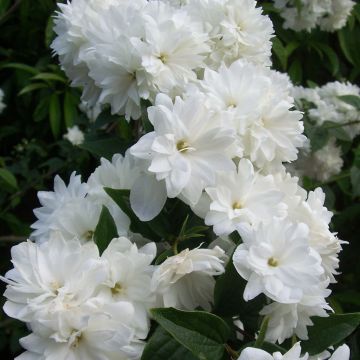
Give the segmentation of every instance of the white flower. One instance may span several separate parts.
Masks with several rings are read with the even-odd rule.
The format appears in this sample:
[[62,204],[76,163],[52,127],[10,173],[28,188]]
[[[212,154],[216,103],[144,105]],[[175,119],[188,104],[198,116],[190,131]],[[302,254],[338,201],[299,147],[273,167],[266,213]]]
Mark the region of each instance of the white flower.
[[149,243],[140,248],[133,244],[125,237],[120,237],[111,241],[101,258],[107,267],[108,273],[107,278],[103,284],[103,287],[99,296],[107,303],[122,301],[127,301],[131,302],[135,309],[135,313],[133,321],[137,328],[142,330],[143,337],[146,337],[148,331],[149,325],[147,310],[155,305],[155,294],[151,289],[151,280],[154,268],[150,265],[156,255],[156,247],[155,243]]
[[163,2],[157,1],[151,1],[146,7],[142,20],[144,23],[145,39],[132,40],[134,45],[141,57],[141,66],[142,70],[138,74],[137,80],[140,87],[140,93],[143,98],[155,99],[156,94],[160,92],[170,94],[176,92],[176,88],[183,89],[188,82],[197,78],[195,70],[205,67],[203,60],[210,50],[206,42],[207,36],[200,24],[190,18],[188,14],[180,8],[176,9]]
[[241,276],[248,281],[243,296],[246,301],[250,300],[262,293],[274,300],[283,303],[294,303],[299,302],[308,288],[318,284],[323,273],[320,256],[308,245],[309,228],[303,224],[295,224],[275,218],[266,225],[262,223],[257,230],[240,231],[244,243],[239,245],[233,254],[233,262],[236,269]]
[[2,113],[6,106],[4,102],[3,103],[4,93],[2,89],[0,89],[0,114]]
[[57,217],[58,211],[69,203],[77,202],[85,198],[88,189],[86,184],[81,182],[81,177],[74,172],[70,175],[69,185],[67,186],[61,178],[57,175],[54,180],[54,191],[42,191],[38,192],[38,197],[42,207],[34,210],[34,214],[38,219],[31,227],[36,230],[31,234],[31,238],[41,242],[46,241],[48,236],[49,226]]
[[148,161],[147,171],[156,175],[156,179],[165,183],[167,195],[172,198],[181,195],[194,205],[199,199],[203,189],[207,186],[215,183],[215,171],[220,170],[230,170],[234,168],[234,164],[231,159],[231,155],[227,154],[228,147],[234,142],[233,131],[221,128],[205,105],[202,97],[196,96],[183,100],[177,96],[174,105],[167,95],[157,95],[156,106],[148,108],[149,118],[154,127],[154,131],[143,136],[130,150],[134,156]]
[[162,298],[164,307],[173,307],[188,310],[193,310],[200,305],[204,309],[209,311],[211,307],[210,305],[213,301],[213,295],[215,283],[213,276],[222,274],[225,270],[223,265],[226,257],[224,251],[217,246],[213,249],[205,249],[197,248],[192,250],[186,249],[174,256],[168,258],[155,270],[152,281],[152,287]]
[[2,280],[8,283],[4,296],[8,299],[3,310],[11,317],[24,321],[36,321],[55,313],[68,311],[72,309],[76,309],[88,300],[96,292],[98,287],[106,278],[106,269],[98,257],[98,249],[94,243],[80,244],[79,240],[66,241],[57,233],[49,241],[42,244],[35,244],[30,241],[22,243],[12,248],[12,261],[15,267],[8,272]]
[[255,63],[263,65],[270,65],[271,45],[271,39],[273,32],[272,21],[266,16],[262,15],[262,11],[261,7],[256,7],[256,1],[250,0],[191,0],[185,7],[195,20],[203,22],[205,28],[209,34],[210,40],[211,52],[207,60],[207,64],[214,69],[218,68],[223,61],[228,65],[237,60],[243,58]]
[[[289,96],[291,84],[288,78],[280,73],[260,67],[243,60],[238,60],[227,67],[223,65],[216,71],[205,68],[204,79],[198,82],[199,91],[205,94],[208,102],[208,106],[217,113],[224,127],[233,128],[237,135],[238,146],[237,155],[248,157],[254,164],[260,168],[271,162],[279,164],[295,160],[298,152],[297,148],[303,146],[306,138],[302,134],[303,130],[302,115],[299,111],[289,111],[293,106],[293,98]],[[192,90],[187,96],[192,96]]]
[[324,206],[325,198],[325,194],[321,188],[318,188],[313,191],[309,192],[307,199],[299,203],[298,206],[294,207],[289,211],[289,215],[292,220],[304,223],[309,227],[309,245],[318,252],[322,260],[322,266],[325,271],[325,275],[333,282],[335,282],[334,274],[336,276],[339,263],[338,254],[342,249],[341,244],[343,243],[337,238],[335,234],[330,231],[329,226],[333,214]]
[[332,311],[331,307],[327,303],[325,299],[332,292],[326,288],[330,282],[326,281],[324,282],[320,282],[316,285],[306,290],[306,294],[301,298],[300,302],[291,304],[275,303],[267,305],[261,310],[260,314],[269,316],[270,319],[266,336],[266,340],[274,343],[277,342],[282,343],[285,339],[289,338],[294,334],[299,338],[303,340],[308,339],[308,334],[307,327],[313,325],[311,317],[316,316],[325,317],[329,316],[326,310]]
[[293,0],[275,0],[275,5],[280,11],[280,15],[285,21],[283,25],[284,28],[290,28],[296,31],[306,30],[310,31],[318,25],[322,30],[332,32],[345,26],[347,19],[350,14],[352,9],[355,4],[352,0],[300,0],[298,3]]
[[250,160],[242,159],[239,163],[237,171],[228,172],[219,174],[217,178],[216,186],[206,188],[206,191],[209,196],[211,201],[209,210],[205,218],[206,225],[213,225],[214,232],[218,235],[227,235],[236,230],[238,230],[245,224],[257,226],[260,221],[264,221],[270,219],[274,216],[280,216],[285,214],[286,205],[281,202],[284,196],[276,187],[272,176],[263,176],[255,172]]
[[332,177],[340,173],[343,165],[343,160],[341,156],[341,148],[336,145],[336,139],[332,137],[325,146],[318,150],[313,153],[307,154],[301,154],[298,160],[294,165],[297,170],[302,174],[314,179],[324,182],[328,180]]
[[35,328],[33,333],[20,340],[21,344],[27,351],[15,359],[21,360],[31,360],[35,359],[46,360],[56,359],[59,360],[72,360],[79,359],[100,360],[98,359],[111,360],[117,359],[121,360],[140,359],[144,345],[135,330],[133,329],[132,322],[135,315],[135,310],[131,304],[127,302],[119,302],[113,305],[106,306],[101,313],[90,313],[86,316],[77,316],[73,314],[63,317],[62,322],[47,322],[46,324],[49,328],[44,327],[40,328]]
[[290,350],[283,355],[279,352],[276,352],[271,355],[265,351],[261,349],[256,348],[248,347],[243,350],[242,351],[238,360],[308,360],[308,353],[301,357],[301,349],[300,342],[297,342]]
[[84,138],[84,133],[81,131],[77,125],[67,129],[67,133],[64,136],[65,140],[66,139],[74,145],[80,145],[84,142],[85,136]]

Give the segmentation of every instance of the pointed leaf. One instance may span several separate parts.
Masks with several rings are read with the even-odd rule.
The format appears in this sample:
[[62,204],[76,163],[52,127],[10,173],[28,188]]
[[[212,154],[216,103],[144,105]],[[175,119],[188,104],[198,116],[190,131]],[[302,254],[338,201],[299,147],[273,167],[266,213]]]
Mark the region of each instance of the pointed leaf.
[[99,249],[100,255],[107,247],[112,239],[118,237],[118,234],[115,222],[109,211],[104,205],[102,209],[99,220],[94,232],[94,240],[97,245]]

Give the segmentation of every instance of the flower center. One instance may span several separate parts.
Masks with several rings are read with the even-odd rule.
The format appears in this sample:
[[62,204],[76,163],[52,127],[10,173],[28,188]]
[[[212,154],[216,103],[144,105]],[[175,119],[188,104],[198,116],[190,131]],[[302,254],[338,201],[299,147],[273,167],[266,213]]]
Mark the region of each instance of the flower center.
[[272,257],[271,256],[268,260],[268,265],[272,267],[277,267],[279,263],[278,264],[278,260]]
[[83,238],[84,236],[85,240],[90,241],[92,240],[94,235],[94,231],[90,230],[88,230],[88,231],[84,233]]
[[177,142],[176,147],[177,149],[180,153],[185,152],[186,152],[191,149],[191,148],[188,142],[184,140],[181,140]]
[[75,330],[74,330],[72,334],[73,340],[72,338],[71,347],[72,348],[74,349],[78,347],[80,342],[82,339],[82,333]]
[[112,289],[111,287],[111,292],[113,296],[119,295],[125,292],[123,291],[125,290],[120,283],[116,283],[114,287]]
[[163,64],[167,63],[169,58],[168,59],[168,55],[164,53],[160,53],[160,56],[159,54],[158,58]]
[[241,209],[243,206],[241,202],[239,201],[235,201],[232,206],[234,210],[239,209]]

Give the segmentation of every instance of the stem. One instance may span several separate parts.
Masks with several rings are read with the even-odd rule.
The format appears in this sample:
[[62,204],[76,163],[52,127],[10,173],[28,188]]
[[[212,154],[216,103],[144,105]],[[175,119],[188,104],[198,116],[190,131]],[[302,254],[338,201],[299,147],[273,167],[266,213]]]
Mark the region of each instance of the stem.
[[360,123],[360,120],[356,120],[343,124],[338,124],[326,126],[325,129],[330,129],[337,128],[345,126],[347,126]]
[[322,187],[320,186],[330,184],[332,183],[342,179],[346,178],[350,176],[350,172],[347,171],[337,176],[335,176],[324,182],[319,182],[312,185],[314,186],[311,186],[311,190],[312,189],[319,187]]
[[176,255],[178,254],[178,249],[177,247],[180,239],[181,238],[177,237],[172,245],[172,249],[175,256]]
[[294,346],[297,342],[297,336],[294,334],[293,333],[292,340],[292,346]]
[[21,236],[7,235],[9,236],[0,236],[0,243],[19,243],[27,240],[27,237]]
[[270,318],[267,316],[265,316],[262,321],[259,334],[254,345],[254,347],[259,348],[263,345],[265,338],[269,322]]
[[17,9],[21,4],[22,0],[17,0],[7,11],[0,19],[0,24],[6,21],[9,16],[15,11],[17,10]]
[[230,355],[231,359],[235,360],[239,358],[239,354],[227,344],[225,344],[225,348],[229,355]]

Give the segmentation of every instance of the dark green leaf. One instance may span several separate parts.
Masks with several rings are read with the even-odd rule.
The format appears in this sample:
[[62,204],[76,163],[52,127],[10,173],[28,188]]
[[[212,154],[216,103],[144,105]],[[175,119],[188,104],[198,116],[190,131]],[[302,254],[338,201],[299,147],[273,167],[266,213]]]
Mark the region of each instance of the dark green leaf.
[[15,177],[9,170],[2,168],[0,170],[0,179],[1,179],[11,188],[15,190],[19,188],[18,187],[17,181]]
[[60,103],[59,97],[57,94],[53,94],[50,98],[49,109],[49,116],[51,129],[53,134],[55,138],[58,138],[60,134],[61,128],[61,119],[62,119]]
[[109,159],[111,159],[114,154],[119,153],[125,154],[124,153],[130,146],[129,142],[124,141],[115,136],[99,137],[94,137],[86,136],[84,143],[80,145],[80,147],[99,157],[103,157]]
[[70,92],[66,92],[64,98],[64,118],[66,127],[69,128],[73,126],[76,118],[77,112],[77,105],[71,93]]
[[145,347],[144,351],[142,355],[141,360],[195,360],[197,359],[188,349],[183,346],[172,337],[169,333],[165,331],[162,327],[158,326],[154,333],[148,341]]
[[300,84],[302,80],[303,74],[301,61],[297,58],[292,63],[289,69],[289,75],[292,81],[296,84]]
[[152,309],[151,313],[153,317],[159,324],[163,328],[178,342],[188,349],[201,360],[222,360],[225,350],[224,345],[230,336],[230,330],[226,323],[221,318],[209,313],[201,311],[182,311],[171,308],[161,308],[157,309]]
[[351,182],[354,196],[360,196],[360,170],[358,167],[354,166],[353,166],[350,171]]
[[63,77],[57,74],[51,73],[40,73],[36,75],[31,79],[37,80],[50,81],[52,81],[66,83],[67,83],[67,80]]
[[100,255],[107,247],[112,239],[118,237],[118,234],[115,222],[109,211],[104,205],[102,209],[99,220],[94,232],[94,240],[97,245],[99,249]]
[[225,317],[232,317],[238,314],[246,329],[253,331],[258,330],[259,312],[265,304],[266,302],[265,296],[260,295],[251,301],[247,302],[243,299],[244,290],[247,283],[238,273],[235,268],[232,261],[229,261],[223,274],[217,279],[215,287],[214,300],[215,301],[214,308],[214,312],[219,315]]
[[40,89],[48,87],[46,86],[48,85],[41,83],[34,83],[24,87],[19,93],[18,95],[20,96]]
[[315,326],[308,327],[309,340],[302,342],[302,350],[312,355],[318,354],[325,350],[330,346],[338,344],[344,340],[353,332],[357,329],[360,324],[360,313],[353,313],[349,314],[332,314],[328,317],[317,317],[311,318]]

